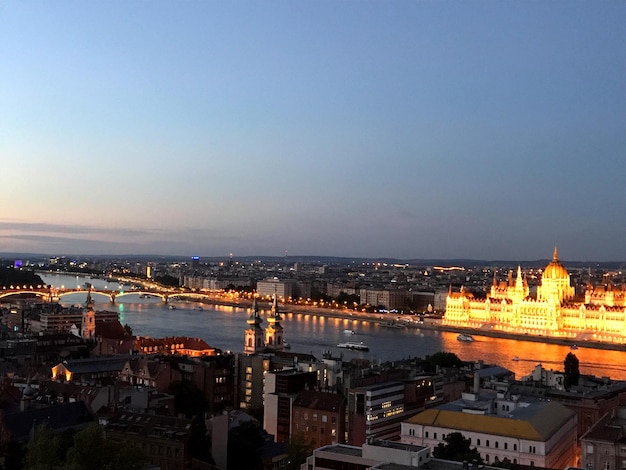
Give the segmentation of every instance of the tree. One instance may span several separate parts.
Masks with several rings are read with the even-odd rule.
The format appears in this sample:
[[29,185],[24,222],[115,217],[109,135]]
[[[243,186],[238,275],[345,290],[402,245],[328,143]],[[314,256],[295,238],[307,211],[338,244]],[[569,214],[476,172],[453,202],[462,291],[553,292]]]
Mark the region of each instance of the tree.
[[577,385],[580,376],[579,365],[579,361],[575,354],[570,352],[567,355],[564,362],[564,370],[565,388],[569,389],[571,385]]
[[456,367],[460,367],[464,364],[457,355],[453,353],[449,352],[438,352],[428,357],[428,365],[429,370],[434,371],[439,367],[446,368]]
[[197,415],[192,420],[190,431],[189,449],[191,457],[201,461],[213,464],[215,463],[211,453],[211,443],[207,433],[206,425],[202,415]]
[[470,439],[464,438],[462,434],[458,432],[454,432],[447,435],[444,439],[445,443],[439,443],[433,451],[433,455],[435,458],[458,461],[466,461],[471,462],[475,460],[479,463],[482,463],[482,459],[477,449],[470,447],[471,443]]
[[202,392],[195,384],[187,380],[177,381],[170,384],[168,390],[174,397],[175,412],[178,414],[184,414],[188,419],[198,415],[204,415],[204,413],[207,409],[207,401]]
[[287,470],[296,470],[300,469],[301,465],[304,464],[308,456],[312,454],[314,447],[304,439],[303,434],[294,434],[291,439],[288,446],[288,459]]
[[228,464],[228,470],[232,470],[247,469],[252,470],[262,468],[262,463],[260,453],[260,449],[264,442],[259,426],[253,421],[247,421],[229,431],[227,454]]
[[28,445],[24,468],[27,470],[50,470],[61,467],[60,448],[60,440],[48,426],[42,424],[36,427],[32,440]]
[[69,470],[107,469],[112,470],[142,470],[147,462],[146,457],[140,449],[125,442],[114,442],[107,440],[103,428],[95,423],[76,433],[74,440],[74,444],[69,450],[62,468]]

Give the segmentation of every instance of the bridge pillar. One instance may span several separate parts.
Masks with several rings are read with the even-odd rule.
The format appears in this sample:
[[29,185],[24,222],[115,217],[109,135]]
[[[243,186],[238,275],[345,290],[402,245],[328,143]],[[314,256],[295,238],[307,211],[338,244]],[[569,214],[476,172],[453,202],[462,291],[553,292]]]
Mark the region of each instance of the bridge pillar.
[[112,293],[111,296],[111,304],[115,304],[115,300],[116,296],[115,293]]
[[166,305],[168,302],[168,296],[166,293],[163,297],[163,300]]

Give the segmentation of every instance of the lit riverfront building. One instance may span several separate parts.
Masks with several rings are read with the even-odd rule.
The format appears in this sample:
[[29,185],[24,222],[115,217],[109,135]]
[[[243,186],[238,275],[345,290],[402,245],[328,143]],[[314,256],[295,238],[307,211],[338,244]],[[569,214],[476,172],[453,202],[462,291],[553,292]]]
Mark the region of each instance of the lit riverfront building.
[[446,311],[443,321],[444,325],[535,335],[549,336],[569,339],[586,340],[619,343],[626,343],[626,289],[610,285],[604,286],[587,286],[584,301],[574,299],[574,289],[570,283],[570,275],[558,259],[558,252],[555,247],[553,258],[542,273],[541,284],[537,289],[536,297],[530,295],[528,285],[519,266],[515,280],[510,275],[508,281],[498,282],[495,278],[486,299],[477,299],[470,293],[461,288],[460,292],[449,292],[446,302]]

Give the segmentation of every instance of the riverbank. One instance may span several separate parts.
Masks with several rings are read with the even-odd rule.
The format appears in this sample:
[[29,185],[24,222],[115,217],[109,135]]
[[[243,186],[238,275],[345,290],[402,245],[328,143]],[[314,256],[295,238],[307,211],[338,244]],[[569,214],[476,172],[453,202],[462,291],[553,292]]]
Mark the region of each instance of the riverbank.
[[[619,344],[588,340],[581,340],[543,336],[535,336],[528,334],[519,334],[512,332],[497,331],[492,329],[478,329],[458,327],[443,325],[441,319],[435,318],[425,318],[420,321],[418,316],[410,315],[396,315],[362,312],[344,309],[337,309],[317,307],[294,304],[279,305],[279,311],[291,313],[372,322],[394,327],[442,331],[468,335],[507,339],[513,340],[569,346],[573,349],[582,348],[588,348],[605,350],[626,351],[626,344]],[[248,309],[252,308],[252,301],[247,299],[228,300],[217,298],[207,299],[202,303],[228,306]],[[266,307],[262,302],[259,306],[263,311],[271,307],[269,301]]]

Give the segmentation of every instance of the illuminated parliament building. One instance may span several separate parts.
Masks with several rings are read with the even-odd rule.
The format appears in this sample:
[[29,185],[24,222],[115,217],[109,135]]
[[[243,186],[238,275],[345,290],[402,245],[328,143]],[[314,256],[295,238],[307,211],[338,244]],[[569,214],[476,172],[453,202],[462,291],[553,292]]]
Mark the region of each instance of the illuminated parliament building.
[[461,288],[460,292],[449,292],[446,302],[446,311],[443,321],[444,325],[523,334],[548,336],[570,339],[620,343],[626,343],[626,289],[610,285],[586,286],[584,300],[575,298],[575,290],[570,283],[570,275],[558,259],[558,252],[555,247],[553,258],[544,270],[535,296],[530,295],[528,284],[519,266],[515,278],[510,274],[507,280],[500,282],[495,278],[486,299],[477,299],[470,293]]

